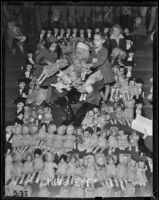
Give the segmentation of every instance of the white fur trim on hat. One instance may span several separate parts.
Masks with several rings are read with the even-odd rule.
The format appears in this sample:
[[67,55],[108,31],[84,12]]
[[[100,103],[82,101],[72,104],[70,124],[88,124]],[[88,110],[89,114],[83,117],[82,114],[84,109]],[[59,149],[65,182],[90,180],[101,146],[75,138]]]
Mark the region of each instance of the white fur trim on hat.
[[79,48],[89,51],[89,46],[81,42],[79,42],[76,47],[77,48]]

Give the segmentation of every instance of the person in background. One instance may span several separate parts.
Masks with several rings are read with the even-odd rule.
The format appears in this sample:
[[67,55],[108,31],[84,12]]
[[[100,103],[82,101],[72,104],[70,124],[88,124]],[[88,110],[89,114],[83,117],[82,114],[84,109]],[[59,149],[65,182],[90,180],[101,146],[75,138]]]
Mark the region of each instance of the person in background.
[[116,24],[111,28],[110,33],[110,54],[114,48],[119,48],[123,50],[124,52],[126,49],[126,41],[123,35],[122,36],[122,31],[121,27],[117,24]]

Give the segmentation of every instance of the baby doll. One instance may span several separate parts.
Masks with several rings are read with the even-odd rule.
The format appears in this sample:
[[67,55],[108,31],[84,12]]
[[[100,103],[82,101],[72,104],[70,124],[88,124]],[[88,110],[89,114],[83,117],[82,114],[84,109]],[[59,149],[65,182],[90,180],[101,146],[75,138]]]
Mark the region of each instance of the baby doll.
[[117,167],[116,167],[114,158],[112,156],[108,156],[107,159],[108,159],[107,172],[108,178],[116,177],[117,171]]
[[22,125],[23,124],[24,112],[24,108],[26,100],[25,98],[20,97],[18,98],[13,102],[15,103],[17,108],[16,115],[14,122],[14,123]]
[[41,149],[37,149],[39,148],[35,149],[34,154],[33,166],[34,172],[38,172],[43,168],[43,164],[42,153]]
[[30,130],[28,125],[23,125],[22,128],[22,135],[23,139],[22,137],[23,145],[23,146],[27,146],[28,144],[28,147],[31,143],[32,139],[30,135]]
[[29,83],[31,81],[33,73],[33,68],[31,64],[28,64],[24,67],[23,67],[22,71],[23,69],[23,74],[24,80],[25,80]]
[[118,75],[114,75],[115,83],[114,83],[112,87],[111,85],[111,92],[110,101],[113,102],[115,101],[113,100],[118,101],[119,97],[118,98],[120,89],[120,84]]
[[74,179],[76,171],[76,161],[75,157],[72,156],[70,160],[67,165],[67,173],[66,171],[67,178],[68,183],[71,177],[73,178],[71,179]]
[[33,60],[33,56],[34,52],[31,50],[30,49],[27,53],[27,58],[26,63],[27,65],[31,65],[33,68],[35,64],[34,58]]
[[87,127],[84,131],[83,138],[83,142],[80,146],[79,144],[78,147],[79,151],[82,151],[87,150],[88,153],[91,143],[91,134],[93,133],[93,129],[91,127]]
[[119,158],[119,164],[117,166],[117,174],[116,174],[118,179],[120,180],[118,181],[127,180],[128,172],[128,157],[125,155],[121,155]]
[[84,120],[82,122],[82,128],[85,129],[88,127],[93,127],[94,118],[94,114],[93,110],[90,110],[90,112],[89,110],[85,116]]
[[13,168],[13,158],[11,154],[7,154],[5,158],[5,182],[6,184],[8,180],[13,178],[13,171],[14,173]]
[[41,175],[40,176],[40,180],[42,181],[46,181],[48,180],[53,181],[55,177],[55,169],[57,169],[57,167],[56,163],[53,162],[53,156],[51,152],[47,152],[46,157],[46,162],[45,160]]
[[144,161],[140,161],[138,162],[137,175],[137,184],[138,182],[140,186],[146,186],[146,185],[148,181],[145,173],[146,173],[147,170],[147,166],[145,166],[145,162]]
[[110,155],[111,152],[115,152],[115,151],[118,146],[118,142],[116,132],[117,131],[113,130],[112,129],[111,134],[108,139],[109,153]]
[[136,131],[132,131],[132,133],[129,138],[130,138],[130,142],[129,140],[130,145],[129,149],[131,152],[132,147],[135,147],[135,151],[138,152],[139,150],[138,146],[139,136]]
[[84,42],[85,40],[85,32],[83,28],[82,27],[79,31],[79,36],[78,40],[81,42]]
[[75,177],[83,177],[83,175],[85,172],[85,162],[84,157],[79,157],[76,162],[76,168],[75,173]]
[[123,130],[121,130],[120,132],[119,130],[118,141],[118,148],[121,150],[125,150],[125,148],[129,147],[128,138],[127,139],[128,135],[125,134]]
[[94,113],[94,117],[95,119],[99,117],[101,113],[99,108],[98,107],[94,107],[96,108],[93,108]]
[[108,143],[106,139],[106,132],[103,131],[103,132],[98,139],[98,146],[101,150],[100,149],[101,154],[107,147],[108,149]]
[[116,115],[115,110],[113,105],[109,105],[108,110],[110,117],[110,121],[112,125],[115,124],[117,124],[116,116],[115,113]]
[[133,159],[132,158],[128,164],[128,181],[132,181],[130,182],[135,183],[137,179],[137,172],[138,166],[135,160]]
[[70,39],[71,37],[71,29],[68,27],[66,30],[66,39]]
[[98,149],[98,136],[96,132],[94,132],[91,137],[90,147],[89,150],[88,148],[86,152],[88,153],[93,151],[93,153],[94,155],[94,152],[97,152],[94,150]]
[[62,157],[60,161],[58,164],[57,170],[56,173],[59,179],[60,178],[64,178],[66,176],[67,170],[68,165],[67,164]]
[[38,133],[38,138],[41,139],[45,140],[47,136],[47,124],[46,123],[42,123]]
[[123,113],[125,121],[127,122],[128,126],[131,126],[132,120],[133,122],[134,114],[134,108],[135,100],[133,99],[129,99],[131,100],[125,100],[124,105],[125,103],[125,108]]
[[55,135],[56,129],[57,129],[55,124],[49,124],[48,128],[47,139],[47,147],[49,148],[50,147],[51,148],[53,143],[54,137],[55,139]]
[[51,120],[52,121],[53,121],[52,112],[50,106],[46,106],[44,109],[44,112],[42,122],[45,122],[43,123],[49,124]]
[[52,148],[57,151],[59,152],[63,147],[64,134],[65,132],[64,125],[63,127],[62,125],[58,127],[57,130],[57,135],[56,133],[55,138],[53,142]]
[[129,88],[127,79],[123,76],[122,75],[119,79],[119,81],[120,87],[119,92],[122,97],[123,100],[126,101],[124,100],[129,99]]
[[23,173],[26,174],[32,174],[33,172],[33,164],[32,155],[31,154],[27,154],[26,159],[23,166]]
[[13,135],[14,133],[13,138],[12,144],[13,148],[13,150],[14,152],[17,147],[21,147],[22,145],[22,126],[20,125],[14,125],[14,130]]
[[124,106],[121,104],[116,104],[115,107],[115,114],[117,122],[119,122],[121,124],[125,125],[124,115],[123,112],[124,114],[122,107]]
[[129,78],[129,83],[128,87],[129,95],[130,99],[134,99],[132,98],[136,96],[137,100],[139,96],[139,92],[137,87],[136,86],[135,79],[131,78],[130,80]]
[[64,136],[64,141],[63,146],[66,152],[69,151],[73,150],[73,149],[75,145],[75,138],[74,133],[75,131],[73,126],[71,125],[69,125],[66,130],[66,136]]

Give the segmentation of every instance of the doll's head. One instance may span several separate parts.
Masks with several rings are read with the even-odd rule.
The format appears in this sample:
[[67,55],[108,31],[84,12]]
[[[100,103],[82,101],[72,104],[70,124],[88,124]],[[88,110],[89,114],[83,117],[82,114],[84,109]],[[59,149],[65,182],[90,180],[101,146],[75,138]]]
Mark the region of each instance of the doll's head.
[[34,154],[34,158],[40,158],[42,156],[42,152],[40,148],[36,148],[38,149],[35,149]]
[[75,157],[73,155],[70,160],[71,163],[75,163],[76,161]]
[[122,27],[121,29],[120,25],[116,24],[111,28],[110,32],[112,36],[113,34],[115,37],[119,37],[119,36],[122,32]]
[[144,169],[145,167],[145,162],[143,161],[139,161],[138,164],[139,168]]
[[110,28],[108,27],[104,27],[104,34],[107,34],[109,32]]
[[108,164],[113,165],[115,162],[114,158],[112,157],[114,156],[108,156],[107,159]]
[[64,34],[65,33],[65,29],[63,28],[60,29],[60,34]]
[[32,69],[32,67],[29,63],[26,67],[26,72],[30,72]]
[[118,132],[118,128],[116,127],[112,127],[114,126],[110,127],[109,131],[111,136],[117,136]]
[[22,132],[22,126],[20,125],[15,125],[15,133],[16,135],[20,135]]
[[98,107],[95,107],[93,110],[95,115],[100,115],[100,111]]
[[12,129],[13,129],[11,125],[10,125],[8,126],[7,126],[5,130],[7,134],[8,133],[12,133]]
[[56,26],[54,29],[54,34],[58,34],[59,32],[59,30]]
[[19,88],[20,89],[24,89],[26,86],[26,82],[23,80],[19,80],[18,84]]
[[125,73],[125,67],[121,65],[119,68],[119,71],[120,75],[124,75]]
[[74,27],[73,30],[73,34],[76,34],[78,31],[78,29]]
[[103,118],[101,118],[103,123],[105,123],[110,120],[110,115],[111,114],[107,113],[106,114],[101,117]]
[[123,136],[125,134],[123,130],[121,130],[118,132],[120,136]]
[[31,135],[36,135],[38,131],[38,125],[34,124],[31,124],[30,129]]
[[123,164],[127,164],[128,162],[128,156],[123,154],[122,153],[119,157],[119,162]]
[[102,167],[106,165],[106,160],[104,154],[100,153],[96,153],[94,157],[95,158],[95,162],[98,166]]
[[8,164],[11,164],[13,162],[13,158],[12,154],[7,154],[5,158],[5,162]]
[[30,132],[29,126],[27,125],[23,125],[22,128],[22,134],[24,135],[28,135]]
[[32,162],[32,154],[27,154],[26,157],[26,161],[30,162],[31,160]]
[[91,110],[89,112],[88,110],[87,116],[93,118],[94,116],[94,112],[95,111]]
[[95,33],[100,33],[100,28],[98,27],[95,28]]
[[66,33],[69,34],[71,33],[71,28],[68,27],[66,30]]
[[122,111],[123,105],[119,103],[115,105],[116,111],[118,112]]
[[129,86],[133,87],[134,85],[135,87],[135,79],[134,78],[130,78],[129,81]]
[[129,161],[130,165],[130,166],[135,167],[136,165],[136,161],[135,160],[131,158],[130,163]]
[[93,166],[94,162],[94,156],[90,155],[89,155],[85,157],[85,162],[88,167],[89,167]]
[[84,137],[88,137],[93,134],[94,131],[93,130],[91,127],[87,127],[84,131],[84,135],[83,133]]
[[109,113],[110,113],[114,112],[115,108],[114,110],[114,106],[110,105],[109,108]]
[[78,161],[78,165],[81,166],[83,166],[85,162],[85,159],[83,157],[79,157]]
[[75,130],[73,125],[68,125],[66,131],[67,135],[71,135],[75,133],[74,132]]
[[102,131],[101,132],[101,128],[99,127],[97,127],[96,132],[97,135],[100,136]]
[[40,131],[41,130],[45,132],[47,131],[47,124],[45,123],[41,123]]
[[64,135],[65,131],[64,127],[63,126],[59,126],[57,129],[57,133],[60,135]]
[[49,124],[48,129],[48,133],[54,134],[56,132],[56,128],[57,129],[55,124]]

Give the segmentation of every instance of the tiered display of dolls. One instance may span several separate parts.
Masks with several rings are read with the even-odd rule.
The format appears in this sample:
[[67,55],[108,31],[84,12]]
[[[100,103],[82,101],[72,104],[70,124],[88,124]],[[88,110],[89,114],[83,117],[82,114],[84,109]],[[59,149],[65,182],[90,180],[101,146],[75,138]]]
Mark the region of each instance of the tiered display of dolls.
[[[91,110],[84,117],[80,127],[76,127],[71,124],[56,126],[52,115],[51,104],[47,101],[48,89],[41,87],[42,81],[56,73],[59,81],[55,84],[51,84],[60,94],[65,88],[68,92],[73,86],[77,89],[87,91],[81,95],[80,100],[85,100],[87,94],[91,93],[93,89],[91,85],[97,81],[101,80],[102,76],[99,71],[93,74],[92,73],[86,81],[85,76],[89,74],[91,70],[88,60],[89,52],[87,48],[80,52],[80,59],[73,57],[70,63],[66,59],[74,49],[78,50],[78,45],[87,44],[91,49],[93,45],[93,31],[89,28],[86,30],[74,27],[72,31],[70,28],[64,29],[55,28],[53,33],[49,30],[42,29],[38,39],[36,52],[28,52],[27,60],[22,68],[23,76],[18,81],[19,97],[13,102],[17,105],[17,109],[14,124],[6,127],[6,144],[5,167],[5,190],[6,196],[14,196],[19,187],[30,196],[47,197],[92,197],[98,196],[107,197],[122,197],[137,196],[136,188],[147,187],[148,183],[147,173],[150,172],[150,159],[143,155],[139,148],[138,142],[140,137],[139,133],[131,129],[131,124],[134,116],[141,115],[142,107],[142,81],[135,79],[132,75],[132,71],[135,65],[134,59],[133,42],[130,36],[125,36],[127,43],[126,52],[119,48],[115,48],[110,56],[115,79],[115,83],[111,87],[109,102]],[[36,66],[34,58],[34,54],[38,54],[40,50],[44,47],[45,42],[54,35],[57,39],[57,44],[61,47],[62,51],[61,57],[53,66],[49,63],[45,66],[40,78],[37,79],[34,73]],[[55,194],[54,186],[61,186],[59,192]],[[35,191],[34,184],[39,185],[39,189]],[[105,28],[104,33],[106,37],[109,30]]]

